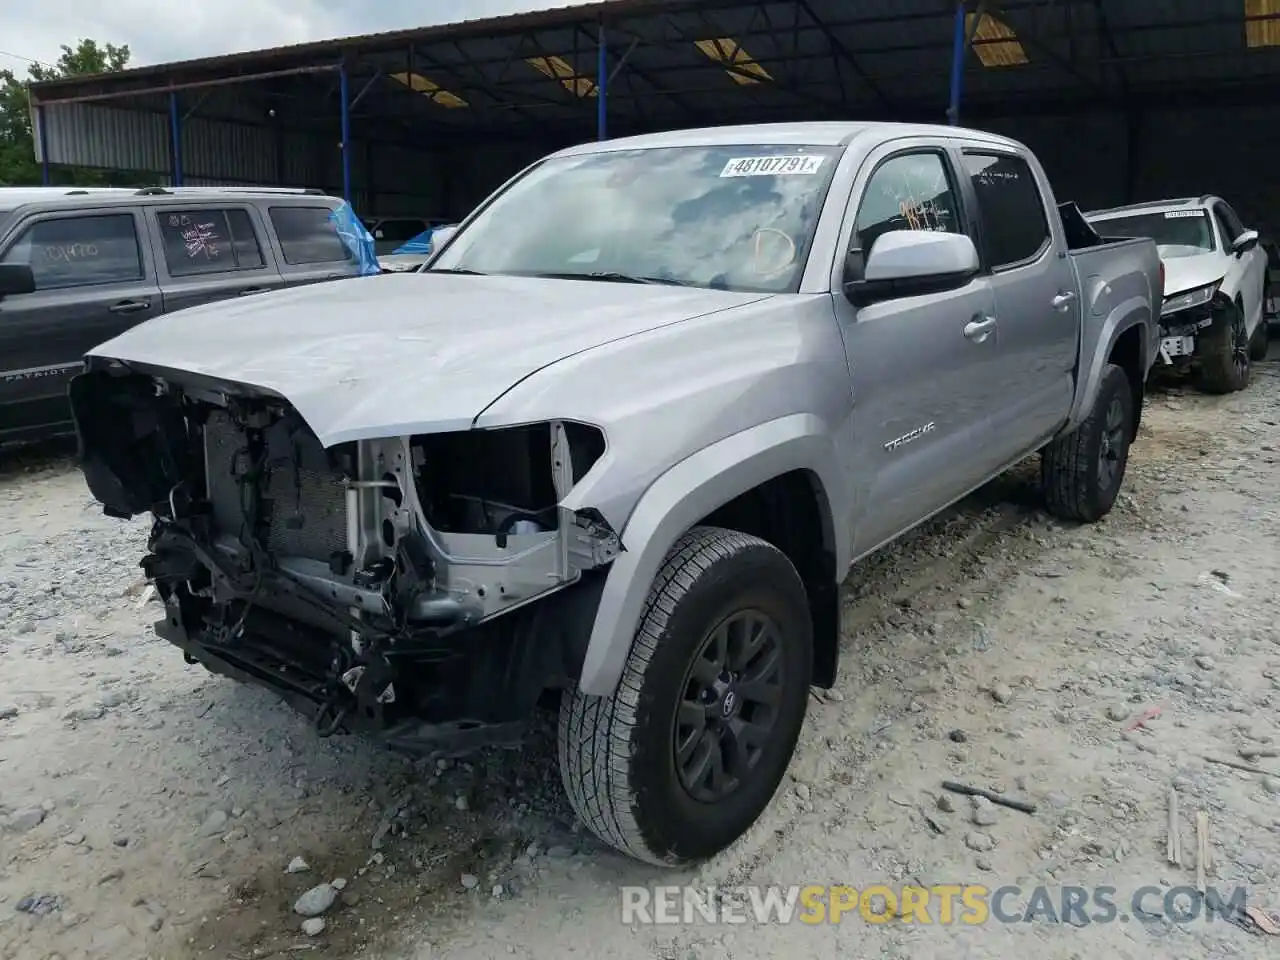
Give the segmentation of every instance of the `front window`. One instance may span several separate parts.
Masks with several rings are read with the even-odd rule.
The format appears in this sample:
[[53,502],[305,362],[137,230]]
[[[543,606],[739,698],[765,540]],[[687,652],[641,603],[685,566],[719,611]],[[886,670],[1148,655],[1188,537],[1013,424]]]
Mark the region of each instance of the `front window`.
[[1153,239],[1157,245],[1163,259],[1198,255],[1215,250],[1212,225],[1204,209],[1193,208],[1094,220],[1093,227],[1099,234],[1109,237],[1140,237]]
[[445,248],[430,270],[667,283],[741,291],[783,292],[797,289],[839,150],[827,147],[769,145],[674,147],[615,151],[549,159],[534,168],[493,201]]

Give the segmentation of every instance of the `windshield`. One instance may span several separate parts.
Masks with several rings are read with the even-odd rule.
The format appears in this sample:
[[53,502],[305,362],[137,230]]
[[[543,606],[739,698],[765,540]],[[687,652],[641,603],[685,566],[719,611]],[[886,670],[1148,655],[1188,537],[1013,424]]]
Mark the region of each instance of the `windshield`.
[[1213,251],[1215,247],[1212,228],[1205,211],[1198,209],[1180,209],[1094,221],[1094,227],[1099,233],[1111,237],[1148,237],[1154,239],[1163,257],[1193,256]]
[[446,246],[429,270],[666,283],[744,291],[784,292],[797,289],[839,148],[800,146],[738,146],[652,148],[553,158],[538,165],[491,202]]

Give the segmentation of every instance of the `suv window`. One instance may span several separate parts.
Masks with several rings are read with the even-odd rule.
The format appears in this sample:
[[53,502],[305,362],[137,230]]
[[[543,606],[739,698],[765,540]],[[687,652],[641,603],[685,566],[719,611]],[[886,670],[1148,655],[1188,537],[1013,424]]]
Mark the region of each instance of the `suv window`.
[[165,260],[170,276],[178,277],[263,268],[265,261],[246,209],[162,210],[155,211],[161,234]]
[[956,192],[942,154],[933,152],[898,155],[887,160],[871,175],[861,200],[855,224],[854,248],[867,255],[875,241],[885,233],[900,230],[926,230],[954,233],[963,233]]
[[1042,196],[1030,166],[1022,158],[1010,155],[974,153],[965,151],[964,161],[976,195],[981,221],[982,242],[988,265],[993,270],[1019,263],[1035,257],[1050,241],[1050,233]]
[[7,264],[27,264],[31,266],[37,290],[141,280],[143,276],[142,258],[133,214],[104,215],[67,217],[39,220],[24,230],[0,261]]
[[292,265],[298,265],[347,261],[353,257],[339,236],[334,221],[330,218],[331,210],[324,206],[274,206],[269,208],[269,214],[278,236],[285,261]]
[[372,231],[375,240],[402,243],[409,241],[429,227],[428,223],[422,220],[404,219],[391,219],[376,222]]
[[1213,206],[1213,214],[1219,226],[1223,241],[1223,247],[1227,252],[1231,251],[1233,242],[1244,230],[1243,226],[1230,210],[1225,203],[1218,203]]

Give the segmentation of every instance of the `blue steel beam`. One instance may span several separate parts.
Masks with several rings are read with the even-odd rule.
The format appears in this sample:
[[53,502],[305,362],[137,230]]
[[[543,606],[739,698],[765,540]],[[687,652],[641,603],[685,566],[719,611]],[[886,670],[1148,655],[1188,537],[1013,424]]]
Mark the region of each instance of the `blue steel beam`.
[[339,75],[340,87],[341,158],[344,201],[351,202],[350,126],[349,83],[348,73],[345,62],[340,67]]
[[171,186],[182,186],[183,179],[182,156],[181,123],[179,108],[178,95],[176,91],[171,91],[169,99],[169,114],[172,156],[171,181]]
[[39,128],[39,135],[42,165],[42,183],[45,187],[50,185],[50,164],[48,150],[47,119],[46,109],[40,104],[37,108],[37,121]]
[[966,36],[965,5],[963,0],[957,0],[954,21],[949,107],[947,113],[949,124],[959,125],[962,89],[966,48]]

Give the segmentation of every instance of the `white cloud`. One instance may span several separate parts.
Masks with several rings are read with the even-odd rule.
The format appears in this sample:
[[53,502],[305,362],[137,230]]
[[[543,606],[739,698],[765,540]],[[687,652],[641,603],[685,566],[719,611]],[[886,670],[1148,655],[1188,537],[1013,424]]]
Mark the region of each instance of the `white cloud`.
[[169,4],[146,0],[64,0],[56,5],[0,2],[0,66],[25,77],[28,58],[47,63],[56,62],[62,43],[73,46],[79,38],[91,38],[101,43],[128,44],[132,53],[131,64],[137,66],[324,39],[407,28],[462,19],[475,19],[522,11],[573,5],[571,0],[382,0],[376,3],[365,0],[217,0],[211,4],[187,1]]

